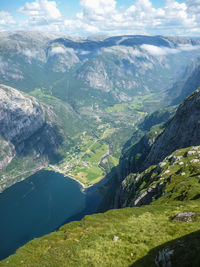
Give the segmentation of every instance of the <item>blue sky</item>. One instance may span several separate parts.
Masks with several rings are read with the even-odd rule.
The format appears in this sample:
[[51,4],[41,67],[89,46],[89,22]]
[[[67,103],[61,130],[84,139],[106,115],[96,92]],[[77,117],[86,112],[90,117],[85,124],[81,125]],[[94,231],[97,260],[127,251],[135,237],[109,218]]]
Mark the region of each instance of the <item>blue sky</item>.
[[114,35],[129,34],[140,34],[155,35],[160,34],[167,35],[200,36],[200,0],[188,0],[184,1],[178,0],[56,0],[7,0],[0,2],[0,31],[11,30],[36,30],[60,33],[75,36],[86,36],[96,34]]

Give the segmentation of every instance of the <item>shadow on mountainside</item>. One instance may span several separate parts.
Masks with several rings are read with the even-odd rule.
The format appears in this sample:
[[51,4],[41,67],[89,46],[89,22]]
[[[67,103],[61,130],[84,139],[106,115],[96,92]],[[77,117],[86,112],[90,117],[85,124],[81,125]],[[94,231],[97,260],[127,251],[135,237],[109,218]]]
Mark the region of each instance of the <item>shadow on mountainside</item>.
[[170,266],[175,267],[200,267],[200,230],[197,231],[161,245],[149,251],[149,253],[144,257],[140,259],[129,267],[156,267],[154,266],[162,267],[166,267]]
[[58,151],[58,150],[60,146],[63,142],[63,138],[61,134],[59,132],[58,126],[56,125],[51,125],[47,123],[45,123],[39,130],[27,139],[25,140],[19,144],[15,144],[14,143],[17,154],[23,157],[27,155],[33,151],[38,154],[44,156],[46,156],[50,162],[51,164],[58,162],[62,157]]

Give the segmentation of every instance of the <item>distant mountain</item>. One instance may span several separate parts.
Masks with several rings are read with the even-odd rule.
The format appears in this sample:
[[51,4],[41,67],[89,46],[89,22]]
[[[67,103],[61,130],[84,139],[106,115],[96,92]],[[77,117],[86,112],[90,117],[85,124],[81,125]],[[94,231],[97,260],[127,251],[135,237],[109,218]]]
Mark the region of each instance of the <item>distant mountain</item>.
[[158,94],[171,87],[181,76],[192,60],[199,54],[200,48],[200,41],[195,39],[169,37],[157,36],[153,37],[145,36],[121,36],[105,38],[93,38],[76,40],[55,35],[36,32],[16,32],[12,33],[4,32],[0,34],[0,82],[25,91],[31,91],[39,87],[45,88],[53,95],[70,103],[75,102],[77,106],[90,105],[95,102],[101,104],[103,99],[107,99],[107,104],[129,101],[135,96],[140,95],[154,93]]

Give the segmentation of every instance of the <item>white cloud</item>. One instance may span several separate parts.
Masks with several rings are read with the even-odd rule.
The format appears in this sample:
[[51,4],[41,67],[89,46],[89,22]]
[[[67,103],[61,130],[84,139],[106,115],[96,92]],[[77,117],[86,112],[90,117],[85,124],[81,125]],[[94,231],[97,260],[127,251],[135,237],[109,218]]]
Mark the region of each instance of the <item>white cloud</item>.
[[101,21],[101,17],[105,17],[105,15],[110,14],[112,14],[115,10],[116,5],[116,1],[114,0],[80,0],[80,3],[83,8],[83,13],[84,15],[88,15],[98,20],[99,18]]
[[81,0],[80,2],[83,8],[82,12],[78,13],[77,17],[80,27],[88,33],[101,32],[107,33],[111,35],[116,34],[157,34],[172,35],[170,34],[183,35],[190,35],[193,31],[197,32],[200,27],[200,22],[199,18],[200,14],[199,10],[200,6],[200,0],[189,0],[184,3],[179,3],[174,0],[167,0],[166,5],[162,8],[154,8],[150,0],[136,0],[134,4],[132,5],[124,12],[116,8],[116,0]]
[[141,48],[146,51],[150,54],[154,56],[164,56],[168,54],[174,54],[179,52],[179,50],[166,47],[160,47],[152,45],[144,44],[140,46],[142,47]]
[[15,22],[13,18],[10,13],[4,11],[0,11],[0,25],[3,26],[8,26],[10,24],[14,24]]
[[38,54],[38,51],[34,50],[26,49],[21,52],[26,56],[30,58],[36,58]]
[[90,54],[90,51],[87,51],[83,50],[81,51],[76,51],[81,55],[86,55]]
[[106,48],[103,48],[103,50],[104,52],[113,53],[111,54],[116,53],[117,55],[121,55],[120,54],[126,57],[127,58],[131,61],[136,57],[142,57],[146,55],[137,49],[133,47],[128,46],[124,46],[120,45],[122,46],[114,46]]
[[55,1],[41,0],[37,0],[34,2],[26,2],[24,6],[20,8],[19,9],[20,12],[28,16],[29,16],[29,24],[37,25],[39,24],[43,25],[48,24],[55,22],[60,22],[62,18],[62,16],[60,12],[57,8],[56,3]]
[[63,15],[58,8],[55,1],[47,0],[36,0],[32,2],[26,2],[24,6],[18,10],[28,16],[26,23],[21,24],[21,28],[33,29],[47,31],[54,31],[65,33],[69,35],[84,35],[102,33],[110,35],[140,34],[155,35],[185,35],[183,36],[195,35],[200,36],[200,0],[187,0],[182,3],[180,3],[175,0],[165,0],[165,6],[161,8],[154,8],[150,0],[135,0],[131,6],[124,11],[120,8],[117,9],[116,0],[80,0],[81,10],[75,17],[69,19],[68,14]]
[[174,48],[162,47],[155,46],[153,45],[144,44],[140,46],[143,50],[147,51],[150,55],[159,57],[162,56],[166,56],[166,55],[179,53],[183,51],[189,51],[196,50],[200,49],[200,46],[184,45],[179,45],[175,50]]
[[60,54],[65,54],[66,52],[64,48],[62,47],[53,47],[50,52],[51,55]]
[[191,51],[200,49],[200,46],[195,46],[189,45],[185,44],[187,45],[180,45],[178,46],[178,50],[183,51]]

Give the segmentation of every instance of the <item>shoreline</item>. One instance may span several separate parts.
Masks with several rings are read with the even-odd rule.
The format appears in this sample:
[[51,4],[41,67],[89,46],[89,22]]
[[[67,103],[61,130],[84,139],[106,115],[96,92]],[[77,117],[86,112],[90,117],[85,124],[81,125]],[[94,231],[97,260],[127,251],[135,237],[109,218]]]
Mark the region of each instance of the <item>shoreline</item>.
[[16,178],[20,176],[25,174],[26,173],[29,175],[27,176],[25,175],[25,176],[18,180],[14,182],[10,185],[2,190],[0,190],[0,193],[3,193],[3,191],[15,184],[24,180],[28,178],[28,177],[33,175],[39,171],[44,170],[53,171],[62,174],[65,178],[69,178],[75,181],[81,186],[81,190],[84,192],[88,189],[93,188],[91,187],[96,187],[96,185],[97,185],[104,180],[105,177],[104,177],[99,181],[96,183],[92,184],[88,186],[86,185],[76,178],[70,175],[66,174],[66,173],[55,166],[51,165],[47,165],[45,166],[41,166],[31,171],[27,171],[27,172],[17,175]]
[[73,180],[80,184],[82,188],[84,191],[88,188],[94,185],[87,186],[80,181],[74,177],[70,175],[67,174],[58,168],[52,165],[47,165],[49,166],[45,169],[49,170],[53,169],[53,171],[57,172],[63,175],[67,178],[68,177]]

